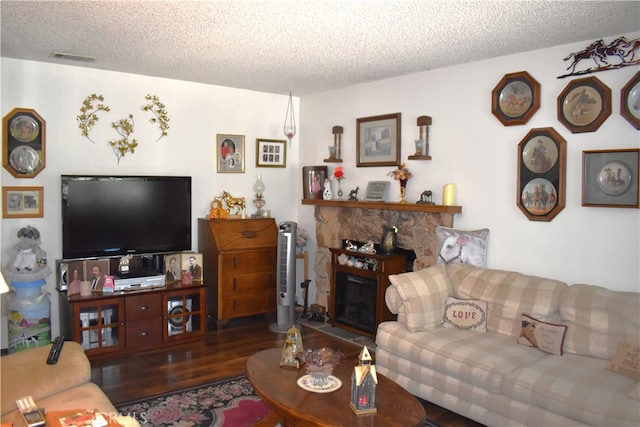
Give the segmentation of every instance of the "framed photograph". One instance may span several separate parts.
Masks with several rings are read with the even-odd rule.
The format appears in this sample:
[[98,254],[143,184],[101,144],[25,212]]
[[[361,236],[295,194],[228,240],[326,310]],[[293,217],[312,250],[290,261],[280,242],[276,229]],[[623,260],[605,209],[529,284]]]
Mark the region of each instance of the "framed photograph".
[[518,145],[518,163],[517,206],[530,221],[550,221],[565,207],[566,151],[566,142],[554,128],[535,128],[530,131],[521,141]]
[[198,253],[189,252],[180,254],[181,258],[181,263],[182,277],[187,272],[189,273],[192,281],[197,282],[201,282],[203,279],[203,253]]
[[217,172],[222,173],[244,173],[245,163],[244,158],[245,139],[244,135],[235,135],[217,134],[216,138],[217,144]]
[[323,199],[322,193],[325,179],[329,177],[327,166],[305,166],[303,169],[303,193],[304,199]]
[[45,147],[46,121],[34,109],[15,108],[3,118],[2,152],[3,166],[14,178],[32,178],[45,168]]
[[582,206],[633,208],[640,208],[640,193],[638,180],[640,167],[640,149],[632,148],[628,149],[598,150],[583,151],[583,172],[582,195]]
[[571,81],[558,97],[557,101],[558,115],[558,120],[573,133],[595,132],[611,114],[611,90],[596,77],[586,77]]
[[39,218],[43,217],[43,187],[2,187],[3,193],[3,218]]
[[256,139],[256,167],[275,167],[286,168],[286,140],[262,139]]
[[177,282],[181,280],[181,264],[182,262],[180,253],[175,253],[173,254],[168,254],[164,255],[163,259],[164,263],[165,281],[167,283],[173,283]]
[[492,113],[506,126],[526,124],[540,107],[540,84],[530,75],[527,72],[523,71],[505,75],[492,92]]
[[389,181],[370,181],[367,186],[364,198],[364,200],[369,201],[385,201],[387,193],[390,183]]
[[372,166],[395,166],[400,164],[401,130],[401,113],[382,115],[357,119],[356,132],[356,149],[357,167]]
[[635,128],[640,130],[640,71],[621,89],[621,105],[620,110],[623,117],[632,124]]

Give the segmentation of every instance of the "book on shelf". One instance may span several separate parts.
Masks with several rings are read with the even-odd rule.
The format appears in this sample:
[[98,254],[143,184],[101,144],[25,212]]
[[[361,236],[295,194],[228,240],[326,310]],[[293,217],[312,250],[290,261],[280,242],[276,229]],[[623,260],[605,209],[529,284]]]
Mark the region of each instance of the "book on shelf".
[[81,410],[58,417],[61,427],[104,427],[109,424],[104,415],[96,410]]

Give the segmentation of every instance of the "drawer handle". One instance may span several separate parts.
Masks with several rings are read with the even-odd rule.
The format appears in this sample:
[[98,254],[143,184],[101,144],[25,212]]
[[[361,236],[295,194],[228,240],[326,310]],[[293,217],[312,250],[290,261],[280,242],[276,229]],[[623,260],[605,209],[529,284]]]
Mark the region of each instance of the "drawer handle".
[[141,331],[140,335],[143,336],[148,336],[149,334],[149,332],[147,331]]
[[236,268],[237,268],[238,263],[237,258],[235,255],[233,258],[233,267]]
[[148,309],[149,307],[146,305],[142,305],[139,307],[141,311],[142,309],[143,311]]
[[237,282],[235,276],[233,279],[233,289],[236,290],[237,290]]

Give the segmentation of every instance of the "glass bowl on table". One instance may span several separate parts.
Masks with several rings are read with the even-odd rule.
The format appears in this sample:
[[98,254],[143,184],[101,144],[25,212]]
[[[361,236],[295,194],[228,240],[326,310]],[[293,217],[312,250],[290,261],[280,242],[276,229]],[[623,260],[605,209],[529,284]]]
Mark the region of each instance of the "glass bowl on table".
[[338,350],[326,347],[316,349],[307,349],[303,352],[299,353],[297,357],[307,374],[299,379],[298,383],[302,388],[317,392],[333,391],[341,386],[341,381],[337,378],[331,375],[336,367],[344,357],[343,353]]

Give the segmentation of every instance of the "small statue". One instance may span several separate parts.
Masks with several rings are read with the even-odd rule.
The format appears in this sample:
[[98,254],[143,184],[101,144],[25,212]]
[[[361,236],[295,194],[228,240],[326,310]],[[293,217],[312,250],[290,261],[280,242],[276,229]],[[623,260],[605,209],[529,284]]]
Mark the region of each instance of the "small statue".
[[357,251],[358,249],[357,245],[353,244],[350,240],[347,240],[345,245],[347,250],[353,251]]
[[358,194],[359,187],[356,187],[356,189],[350,191],[348,198],[348,200],[352,200],[357,201],[358,199],[357,192]]
[[376,250],[374,248],[374,242],[371,240],[368,241],[368,242],[358,249],[358,252],[370,254],[376,254]]
[[432,198],[432,191],[430,190],[425,190],[425,191],[421,193],[420,198],[416,203],[418,204],[422,204],[433,205]]
[[323,197],[324,200],[331,200],[332,198],[332,194],[330,182],[328,178],[325,178],[324,184]]
[[211,203],[210,214],[210,219],[225,219],[227,215],[227,211],[222,207],[223,203],[222,198],[217,195]]
[[27,226],[20,229],[17,234],[19,242],[8,250],[9,260],[7,264],[2,270],[6,280],[10,282],[29,282],[43,279],[51,273],[51,269],[47,264],[46,252],[38,246],[41,245],[40,234],[37,228],[31,226]]

